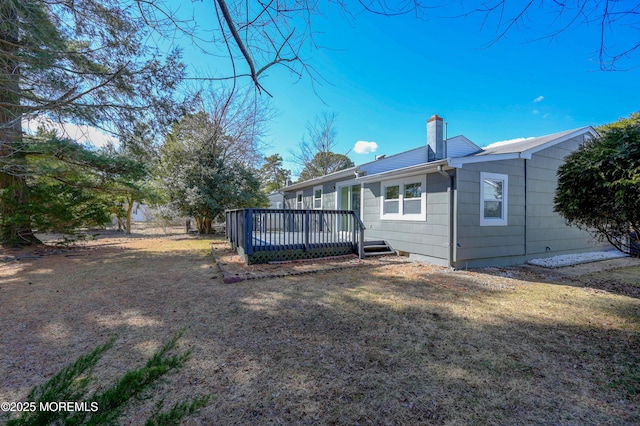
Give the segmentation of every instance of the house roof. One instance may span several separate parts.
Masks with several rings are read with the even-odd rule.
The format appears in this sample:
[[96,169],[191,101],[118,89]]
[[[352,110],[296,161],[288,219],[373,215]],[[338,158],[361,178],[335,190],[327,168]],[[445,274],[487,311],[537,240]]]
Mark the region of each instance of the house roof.
[[381,173],[397,169],[425,163],[428,161],[428,147],[425,143],[425,145],[406,151],[396,154],[382,157],[373,161],[362,164],[357,167],[359,171],[363,172],[368,175]]
[[530,138],[509,143],[490,145],[475,155],[478,156],[511,153],[521,153],[549,143],[556,144],[558,139],[566,140],[578,134],[583,133],[591,127],[584,127],[582,128],[574,129],[538,137]]
[[454,158],[449,158],[449,165],[456,167],[461,167],[465,164],[472,163],[520,158],[527,159],[531,159],[531,156],[537,152],[581,135],[588,135],[591,137],[598,137],[597,132],[590,126],[569,130],[548,135],[501,144],[493,144],[476,153],[462,157]]
[[290,191],[341,179],[348,177],[357,177],[358,181],[364,182],[387,178],[394,178],[422,172],[431,172],[463,167],[464,164],[522,158],[522,159],[531,159],[532,154],[581,135],[593,137],[598,137],[597,132],[590,126],[589,126],[512,142],[492,144],[484,148],[479,147],[462,135],[447,140],[455,148],[451,154],[462,153],[463,155],[430,162],[426,160],[427,149],[426,145],[378,160],[292,185],[282,189],[282,191]]

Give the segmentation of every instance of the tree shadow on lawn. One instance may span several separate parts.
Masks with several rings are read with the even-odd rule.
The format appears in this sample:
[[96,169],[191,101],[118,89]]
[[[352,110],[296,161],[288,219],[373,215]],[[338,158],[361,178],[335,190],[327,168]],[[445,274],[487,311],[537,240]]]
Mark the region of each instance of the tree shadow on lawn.
[[0,400],[21,401],[27,396],[28,390],[55,374],[63,365],[92,350],[115,335],[119,337],[114,346],[99,364],[99,376],[115,378],[134,365],[140,367],[150,355],[179,330],[190,324],[186,318],[190,294],[182,304],[184,287],[191,286],[193,293],[198,291],[193,281],[200,283],[200,287],[210,285],[219,275],[206,255],[207,241],[200,248],[201,256],[195,255],[196,248],[166,252],[137,249],[125,249],[106,244],[94,248],[82,257],[58,254],[0,265],[0,303],[3,314],[0,320]]
[[106,378],[142,360],[176,330],[185,329],[183,344],[193,349],[192,361],[160,390],[169,392],[168,402],[185,395],[214,394],[213,402],[193,417],[193,424],[285,423],[290,424],[488,424],[636,424],[640,421],[638,396],[629,391],[638,381],[640,308],[637,300],[606,294],[595,294],[571,287],[491,277],[411,266],[381,267],[224,284],[209,257],[188,251],[159,252],[114,250],[101,258],[65,259],[65,265],[46,264],[47,258],[33,262],[16,283],[0,285],[0,298],[11,302],[4,306],[3,317],[14,319],[0,327],[2,398],[15,399],[29,386],[40,383],[65,363],[118,333],[114,354],[106,355],[101,374]]
[[[235,423],[256,422],[365,424],[369,423],[477,423],[481,424],[546,423],[635,424],[638,420],[638,399],[625,388],[638,379],[632,369],[640,359],[637,318],[601,311],[607,300],[596,303],[561,299],[548,315],[544,309],[553,297],[533,302],[521,298],[535,296],[515,290],[489,290],[466,278],[456,278],[453,286],[440,282],[452,276],[432,276],[430,280],[414,280],[386,274],[379,268],[365,277],[346,277],[336,273],[238,284],[225,291],[230,311],[219,313],[219,321],[226,323],[220,332],[226,346],[210,376],[231,384],[223,391],[226,402],[218,404],[215,420]],[[581,307],[610,324],[596,323],[569,315]],[[622,309],[629,302],[638,313],[636,302],[617,301]],[[573,290],[569,289],[570,296],[584,299]]]

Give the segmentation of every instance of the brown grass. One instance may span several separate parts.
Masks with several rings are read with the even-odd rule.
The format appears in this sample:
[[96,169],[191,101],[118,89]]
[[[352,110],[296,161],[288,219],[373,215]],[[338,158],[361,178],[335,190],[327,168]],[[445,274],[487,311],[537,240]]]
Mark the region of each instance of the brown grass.
[[[193,357],[183,369],[157,391],[167,393],[167,402],[207,394],[214,396],[209,406],[184,422],[190,425],[231,424],[590,424],[630,425],[640,423],[640,398],[632,389],[640,387],[640,298],[588,285],[591,280],[548,281],[524,269],[492,269],[472,272],[451,270],[413,263],[375,261],[326,272],[223,284],[210,252],[210,240],[191,237],[157,238],[110,238],[35,258],[0,263],[0,401],[22,401],[31,387],[44,381],[65,364],[117,334],[116,346],[102,360],[96,375],[106,381],[139,364],[178,330],[186,330],[180,346],[193,349]],[[126,413],[127,424],[139,424],[154,402],[144,401]]]

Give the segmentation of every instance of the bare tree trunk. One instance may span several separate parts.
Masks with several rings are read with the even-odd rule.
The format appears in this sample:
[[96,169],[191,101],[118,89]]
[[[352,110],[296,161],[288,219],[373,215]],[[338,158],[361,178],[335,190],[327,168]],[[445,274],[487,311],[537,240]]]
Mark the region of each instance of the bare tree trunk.
[[131,195],[126,197],[128,205],[127,207],[126,214],[126,220],[125,233],[127,234],[131,234],[132,219],[132,215],[133,207],[135,201],[134,197]]
[[198,231],[199,234],[209,234],[211,233],[212,225],[212,219],[205,216],[200,216],[195,218]]
[[9,170],[6,165],[9,160],[13,165],[24,159],[24,154],[19,151],[19,146],[22,141],[22,133],[20,103],[20,87],[18,55],[18,42],[19,44],[17,17],[12,2],[4,2],[0,7],[0,51],[6,52],[4,60],[0,61],[0,104],[9,105],[0,109],[0,192],[3,196],[0,205],[0,244],[15,245],[26,245],[40,243],[31,230],[31,218],[26,208],[27,184],[24,175],[20,175],[18,170]]
[[204,222],[202,217],[196,217],[195,220],[196,220],[196,224],[198,231],[198,233],[203,234],[204,232]]

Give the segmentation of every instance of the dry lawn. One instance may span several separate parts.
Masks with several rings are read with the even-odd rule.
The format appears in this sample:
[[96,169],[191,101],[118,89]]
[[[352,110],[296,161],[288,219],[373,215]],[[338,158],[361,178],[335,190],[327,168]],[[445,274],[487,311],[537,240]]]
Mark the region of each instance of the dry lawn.
[[[117,342],[100,363],[95,374],[102,384],[140,364],[178,330],[185,330],[179,346],[193,350],[191,361],[156,390],[158,395],[165,393],[167,403],[204,394],[213,396],[208,406],[183,422],[188,425],[275,424],[459,424],[640,425],[640,297],[634,292],[640,269],[566,280],[548,279],[522,268],[458,271],[393,260],[350,261],[336,270],[224,284],[211,254],[210,240],[184,236],[158,237],[139,238],[103,238],[71,248],[52,248],[35,252],[3,252],[0,264],[0,401],[24,401],[30,388],[45,381],[63,366],[117,334]],[[153,407],[153,400],[142,401],[125,413],[124,424],[140,424]],[[293,271],[296,265],[285,264],[278,271]]]

